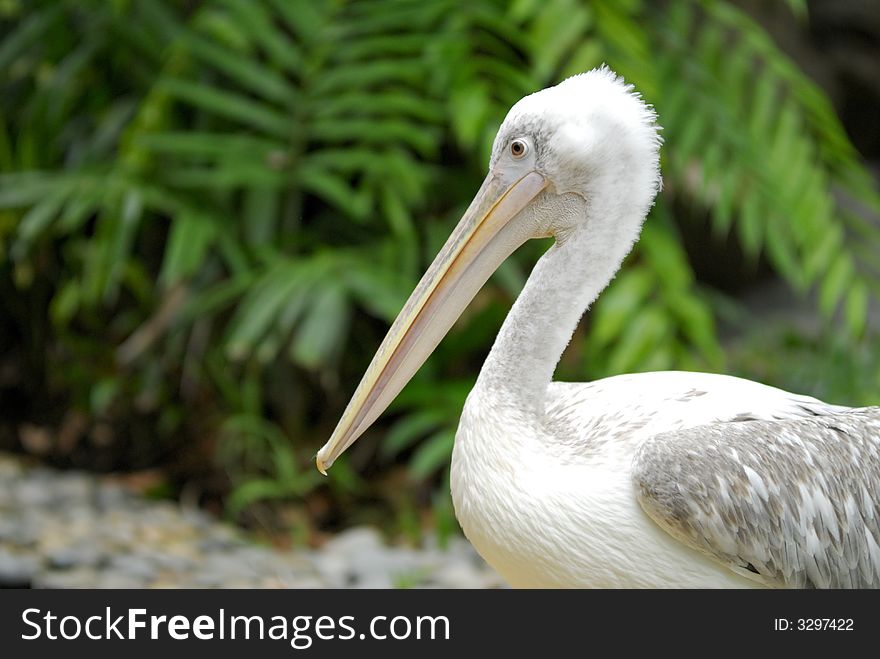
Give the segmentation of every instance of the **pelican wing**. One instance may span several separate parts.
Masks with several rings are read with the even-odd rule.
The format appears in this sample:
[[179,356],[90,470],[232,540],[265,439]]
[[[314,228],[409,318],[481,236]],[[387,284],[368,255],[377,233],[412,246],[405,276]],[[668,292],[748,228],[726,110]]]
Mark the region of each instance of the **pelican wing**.
[[771,586],[810,588],[880,588],[880,406],[805,418],[769,421],[755,420],[712,424],[656,435],[644,443],[634,457],[633,474],[639,500],[646,513],[662,528],[681,541],[723,563],[735,571]]

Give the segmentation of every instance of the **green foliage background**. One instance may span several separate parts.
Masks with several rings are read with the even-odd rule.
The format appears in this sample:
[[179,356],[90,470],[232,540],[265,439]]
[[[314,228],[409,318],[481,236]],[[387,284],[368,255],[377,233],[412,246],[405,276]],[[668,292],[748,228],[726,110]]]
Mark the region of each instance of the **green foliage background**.
[[[494,132],[510,105],[525,94],[606,62],[655,104],[664,127],[664,191],[631,258],[584,323],[559,369],[562,379],[589,379],[620,372],[671,368],[725,370],[856,405],[880,399],[880,364],[866,325],[869,304],[880,292],[880,231],[863,218],[880,210],[878,194],[827,99],[748,15],[724,1],[501,0],[203,0],[0,0],[0,293],[5,317],[0,327],[20,404],[7,404],[7,428],[37,423],[57,429],[39,451],[58,460],[106,468],[175,465],[184,479],[219,466],[229,477],[228,509],[236,515],[265,502],[308,502],[303,516],[326,525],[349,519],[354,502],[390,500],[400,525],[417,530],[420,505],[432,500],[436,526],[452,527],[443,475],[461,405],[497,328],[543,245],[529,245],[501,269],[381,423],[324,482],[310,466],[388,325],[473,194],[483,174]],[[815,336],[784,326],[769,330],[726,295],[697,280],[680,234],[689,217],[707,217],[715,240],[738,244],[743,274],[765,264],[801,294],[814,292],[826,328]],[[747,339],[725,356],[716,323],[720,317]],[[792,0],[789,9],[803,21],[805,4]]]

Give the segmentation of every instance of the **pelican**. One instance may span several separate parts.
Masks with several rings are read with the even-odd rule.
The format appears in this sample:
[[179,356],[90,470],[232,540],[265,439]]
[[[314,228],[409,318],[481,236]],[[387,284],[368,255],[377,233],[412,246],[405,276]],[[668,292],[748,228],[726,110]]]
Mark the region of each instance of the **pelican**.
[[494,270],[529,238],[552,237],[556,240],[540,259],[506,319],[465,404],[455,438],[450,481],[456,515],[468,540],[513,587],[880,587],[880,408],[844,408],[749,381],[719,374],[658,372],[615,376],[590,383],[552,382],[553,372],[582,315],[614,275],[637,238],[660,186],[658,128],[655,113],[622,78],[603,66],[521,99],[508,113],[495,139],[487,176],[465,214],[409,298],[377,352],[332,435],[315,457],[321,473],[376,420],[433,350]]

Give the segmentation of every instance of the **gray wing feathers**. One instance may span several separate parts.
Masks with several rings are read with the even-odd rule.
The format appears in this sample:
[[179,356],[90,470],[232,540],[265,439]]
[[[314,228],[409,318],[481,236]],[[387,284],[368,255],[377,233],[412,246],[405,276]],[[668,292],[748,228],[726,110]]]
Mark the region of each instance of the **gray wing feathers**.
[[731,569],[773,586],[835,588],[880,587],[880,408],[874,407],[801,419],[720,423],[657,435],[644,443],[635,456],[633,476],[640,504],[651,518],[674,537],[728,565]]

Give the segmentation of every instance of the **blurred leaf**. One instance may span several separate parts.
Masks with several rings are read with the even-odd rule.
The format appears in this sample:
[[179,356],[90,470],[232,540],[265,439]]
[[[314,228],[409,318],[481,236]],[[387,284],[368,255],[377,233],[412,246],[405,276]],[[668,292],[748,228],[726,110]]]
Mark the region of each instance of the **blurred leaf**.
[[448,419],[444,413],[430,410],[407,415],[393,425],[381,443],[380,452],[383,458],[391,458],[408,448],[427,433],[444,423]]
[[271,269],[257,282],[247,292],[231,322],[226,347],[228,353],[234,359],[242,359],[253,350],[269,329],[277,315],[294,291],[304,283],[307,272],[281,264]]
[[244,125],[265,131],[270,135],[284,138],[288,136],[290,131],[290,120],[275,109],[250,99],[243,95],[229,92],[204,84],[167,77],[161,83],[160,90],[209,112],[237,121]]
[[846,296],[845,315],[847,325],[850,331],[854,336],[858,336],[864,332],[866,325],[868,307],[868,303],[870,296],[868,290],[863,282],[857,282],[851,287]]
[[119,392],[120,384],[116,378],[105,378],[95,383],[91,390],[90,395],[91,410],[94,414],[99,415],[105,414]]
[[631,268],[618,276],[597,304],[591,315],[592,329],[590,338],[592,346],[599,350],[613,341],[621,334],[625,326],[637,313],[646,297],[653,287],[651,273],[643,268]]
[[234,517],[239,515],[244,509],[253,504],[261,501],[285,498],[288,492],[283,483],[273,479],[263,478],[259,478],[246,481],[234,487],[227,498],[227,508],[230,515]]
[[343,286],[331,283],[315,291],[314,304],[297,332],[291,347],[291,358],[308,368],[315,368],[326,361],[339,348],[349,320],[349,310]]
[[827,277],[823,282],[820,288],[819,303],[823,313],[830,315],[834,311],[844,293],[846,287],[850,284],[853,271],[852,260],[845,254],[841,254],[834,260]]
[[450,458],[453,446],[455,434],[455,430],[445,430],[437,433],[422,442],[414,454],[409,464],[409,473],[414,479],[419,480],[426,478],[443,466],[447,464]]
[[186,215],[182,214],[176,218],[172,226],[159,279],[167,288],[185,278],[194,275],[204,262],[206,251],[210,246],[215,233],[215,226],[206,218],[195,215]]

